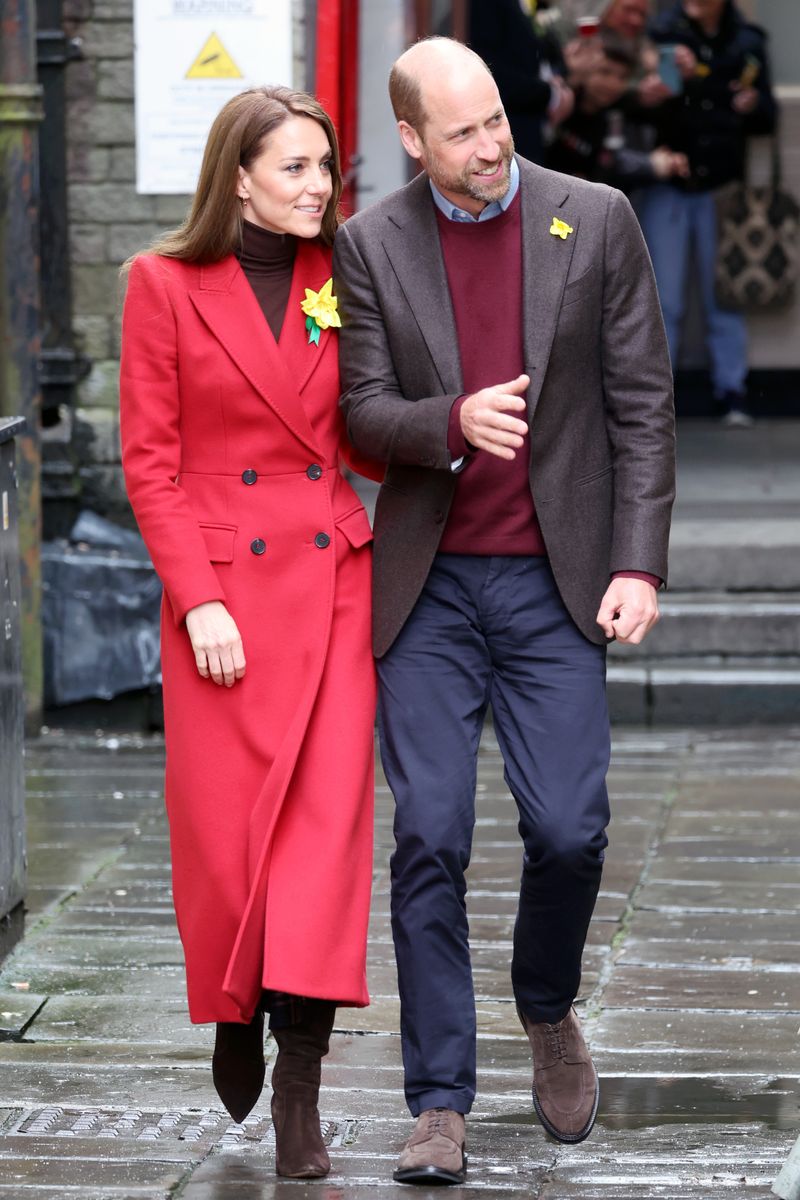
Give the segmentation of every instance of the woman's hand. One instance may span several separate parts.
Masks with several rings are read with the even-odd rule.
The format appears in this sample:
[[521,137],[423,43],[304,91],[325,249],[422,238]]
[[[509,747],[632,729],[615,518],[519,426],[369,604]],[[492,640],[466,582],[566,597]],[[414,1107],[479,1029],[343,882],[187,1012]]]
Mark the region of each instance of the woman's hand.
[[198,673],[205,678],[211,678],[216,684],[230,687],[244,676],[246,666],[242,642],[237,626],[222,601],[212,601],[198,605],[187,612],[185,622],[195,656]]

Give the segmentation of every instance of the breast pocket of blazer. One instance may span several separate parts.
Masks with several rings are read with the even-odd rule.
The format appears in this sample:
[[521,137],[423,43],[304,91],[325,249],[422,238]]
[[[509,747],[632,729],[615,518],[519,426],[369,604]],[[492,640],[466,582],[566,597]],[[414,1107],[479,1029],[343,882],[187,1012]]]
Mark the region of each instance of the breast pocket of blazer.
[[561,305],[562,309],[589,297],[596,297],[598,291],[599,273],[593,265],[577,278],[568,283],[565,288]]
[[574,487],[582,487],[599,481],[610,475],[613,469],[613,464],[609,464],[591,472],[581,476],[574,481]]
[[238,527],[225,524],[200,522],[199,526],[207,547],[208,555],[211,562],[220,563],[229,563],[233,561],[235,539]]

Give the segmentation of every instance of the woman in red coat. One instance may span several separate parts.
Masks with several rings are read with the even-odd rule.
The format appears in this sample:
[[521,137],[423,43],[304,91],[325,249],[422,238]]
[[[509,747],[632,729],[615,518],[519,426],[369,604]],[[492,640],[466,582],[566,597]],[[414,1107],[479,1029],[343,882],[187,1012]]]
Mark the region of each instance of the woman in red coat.
[[329,1169],[317,1108],[321,1057],[326,1053],[336,1005],[366,1006],[365,953],[372,861],[374,675],[370,646],[370,529],[365,510],[339,469],[345,440],[340,412],[335,298],[330,295],[331,251],[342,181],[333,125],[315,99],[283,87],[245,91],[226,104],[211,128],[194,203],[184,226],[132,261],[124,313],[121,379],[123,461],[130,501],[163,586],[162,657],[167,757],[166,784],[176,913],[185,955],[191,1021],[218,1023],[213,1068],[218,1092],[235,1120],[243,1120],[261,1093],[264,1078],[263,1025],[265,1008],[280,1050],[272,1078],[278,1173],[293,1176],[324,1175]]

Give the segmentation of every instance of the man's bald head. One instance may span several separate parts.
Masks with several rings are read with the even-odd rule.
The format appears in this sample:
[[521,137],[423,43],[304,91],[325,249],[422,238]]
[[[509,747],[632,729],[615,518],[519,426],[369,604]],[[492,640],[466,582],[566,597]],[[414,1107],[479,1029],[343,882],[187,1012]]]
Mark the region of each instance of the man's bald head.
[[389,80],[389,94],[396,120],[405,122],[421,135],[427,120],[426,94],[432,86],[458,72],[481,70],[491,75],[488,67],[480,57],[467,46],[453,39],[442,37],[430,37],[415,43],[398,58],[391,69]]

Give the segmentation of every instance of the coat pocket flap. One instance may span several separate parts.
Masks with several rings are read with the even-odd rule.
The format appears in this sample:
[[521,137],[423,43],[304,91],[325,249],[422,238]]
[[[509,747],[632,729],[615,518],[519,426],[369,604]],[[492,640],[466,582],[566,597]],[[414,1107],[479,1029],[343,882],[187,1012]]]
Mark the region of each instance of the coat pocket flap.
[[372,540],[373,535],[365,509],[359,505],[359,508],[351,510],[340,517],[335,518],[336,528],[342,533],[353,548],[360,548]]
[[233,562],[235,537],[237,530],[237,526],[201,522],[200,526],[207,548],[210,561],[215,562]]

